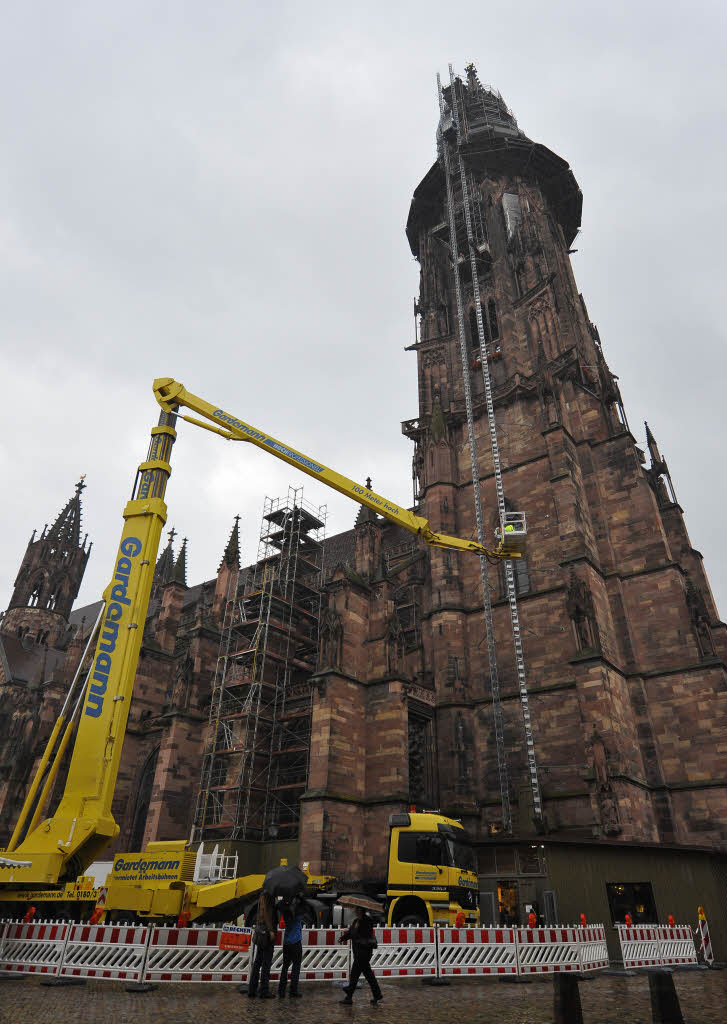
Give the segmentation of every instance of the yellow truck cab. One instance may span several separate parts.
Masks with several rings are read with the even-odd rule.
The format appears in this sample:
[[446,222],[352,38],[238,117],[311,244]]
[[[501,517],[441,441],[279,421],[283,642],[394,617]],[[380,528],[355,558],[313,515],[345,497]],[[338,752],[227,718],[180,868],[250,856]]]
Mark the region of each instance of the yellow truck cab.
[[479,924],[477,858],[461,823],[436,813],[413,812],[392,814],[389,819],[390,832],[387,901],[389,923],[401,925],[454,925],[458,914],[462,912],[468,925],[473,926]]

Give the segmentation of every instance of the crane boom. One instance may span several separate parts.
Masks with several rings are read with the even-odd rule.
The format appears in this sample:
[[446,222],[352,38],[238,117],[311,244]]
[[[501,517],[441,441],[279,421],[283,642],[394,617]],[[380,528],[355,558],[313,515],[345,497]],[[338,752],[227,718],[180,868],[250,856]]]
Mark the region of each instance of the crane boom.
[[202,416],[204,420],[180,413],[182,419],[218,434],[227,439],[250,442],[268,453],[363,505],[422,539],[432,546],[461,551],[468,551],[497,558],[521,557],[519,553],[499,547],[491,550],[474,540],[466,540],[432,531],[428,520],[376,493],[367,487],[355,482],[233,415],[186,390],[182,384],[165,376],[154,381],[154,391],[158,402],[165,411],[175,413],[183,406]]
[[[154,381],[154,394],[162,409],[158,425],[152,428],[147,459],[139,465],[131,497],[124,510],[124,525],[111,580],[103,595],[104,606],[93,660],[84,686],[59,744],[63,715],[57,723],[23,807],[10,846],[19,859],[13,868],[0,863],[0,884],[52,885],[82,873],[120,832],[112,813],[112,803],[152,585],[160,537],[168,512],[163,498],[171,471],[170,458],[176,435],[177,416],[229,439],[247,441],[399,525],[433,546],[501,558],[521,557],[517,551],[500,546],[492,551],[479,543],[433,532],[427,519],[401,507],[184,389],[183,385],[167,377]],[[78,715],[73,753],[59,806],[52,816],[40,822],[44,805],[70,736],[72,721]],[[31,822],[21,843],[17,841],[32,810]],[[180,406],[192,410],[197,416],[179,414]]]
[[[152,428],[147,458],[139,465],[131,498],[123,511],[124,525],[111,581],[104,592],[104,613],[83,700],[79,702],[79,715],[72,757],[59,806],[52,817],[35,825],[44,800],[37,806],[27,835],[15,849],[18,858],[31,861],[30,867],[10,869],[0,866],[0,882],[12,881],[24,884],[46,884],[79,874],[94,861],[119,832],[111,808],[153,578],[160,537],[167,515],[164,495],[171,470],[170,455],[176,436],[174,415],[162,411],[158,425]],[[25,819],[38,786],[33,784],[20,815]],[[61,749],[55,753],[56,763],[62,756]]]

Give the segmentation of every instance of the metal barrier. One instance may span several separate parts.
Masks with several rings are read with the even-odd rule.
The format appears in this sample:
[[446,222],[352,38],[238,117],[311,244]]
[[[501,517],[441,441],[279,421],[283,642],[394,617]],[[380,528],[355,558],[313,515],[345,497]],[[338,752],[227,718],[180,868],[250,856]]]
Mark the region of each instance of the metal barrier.
[[580,966],[581,972],[586,972],[608,968],[610,963],[608,954],[605,927],[602,923],[588,926],[581,926],[576,929],[580,950]]
[[515,929],[519,974],[580,972],[580,951],[578,931],[575,927],[550,927],[530,929],[521,928]]
[[5,974],[23,973],[56,976],[62,962],[66,943],[71,925],[67,922],[54,921],[25,923],[8,921],[0,948],[0,973]]
[[248,981],[250,964],[250,951],[219,949],[221,927],[192,927],[188,928],[162,927],[152,929],[147,951],[147,957],[143,975],[143,982],[206,982],[243,983]]
[[[210,926],[179,928],[142,925],[72,925],[66,922],[6,923],[0,934],[0,973],[31,973],[70,978],[118,979],[148,982],[248,982],[252,951],[221,948],[222,927]],[[603,924],[582,927],[516,928],[375,928],[378,947],[372,951],[371,967],[378,977],[432,977],[554,974],[603,969],[609,965]],[[697,962],[690,927],[645,926],[632,928],[618,926],[625,966],[656,966]],[[347,980],[350,968],[350,949],[339,944],[344,929],[303,929],[302,981]],[[283,950],[279,933],[271,970],[271,981],[279,980]]]
[[436,929],[431,927],[405,928],[375,928],[374,933],[379,946],[373,950],[371,961],[372,970],[377,977],[397,977],[436,976],[438,968],[436,934]]
[[[339,945],[338,941],[346,929],[302,929],[302,959],[300,971],[300,980],[314,981],[327,980],[349,980],[349,945]],[[278,932],[270,973],[271,982],[279,980],[283,957],[282,934]]]
[[87,978],[141,981],[150,930],[147,926],[121,925],[86,925],[76,924],[71,927],[59,973],[60,977]]
[[659,939],[662,965],[697,964],[697,953],[693,934],[690,925],[676,925],[674,926],[659,926]]
[[437,941],[439,961],[439,976],[474,975],[517,975],[518,969],[514,929],[492,928],[440,928],[437,932]]
[[618,932],[624,968],[667,966],[681,964],[697,964],[697,954],[690,925],[669,926],[657,925],[627,926],[619,923],[616,927]]

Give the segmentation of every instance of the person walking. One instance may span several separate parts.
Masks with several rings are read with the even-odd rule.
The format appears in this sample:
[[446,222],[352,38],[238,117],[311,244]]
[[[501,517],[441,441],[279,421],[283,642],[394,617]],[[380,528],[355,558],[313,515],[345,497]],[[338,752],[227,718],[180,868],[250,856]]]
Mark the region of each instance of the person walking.
[[279,980],[278,993],[279,998],[285,998],[288,969],[292,964],[291,973],[289,998],[296,998],[301,997],[298,987],[300,970],[302,958],[302,934],[303,908],[302,901],[296,896],[292,902],[283,902],[281,922],[285,921],[285,929],[283,937],[283,957]]
[[260,987],[260,998],[275,998],[274,993],[270,992],[269,985],[269,978],[273,955],[277,925],[273,897],[265,892],[261,892],[258,902],[256,922],[253,932],[254,957],[248,991],[248,998],[257,997],[258,983]]
[[353,964],[350,975],[349,984],[343,990],[347,996],[340,1002],[350,1005],[360,976],[362,973],[370,985],[372,996],[371,1003],[375,1005],[384,998],[377,980],[370,966],[370,962],[373,951],[377,944],[374,934],[374,925],[362,906],[356,906],[355,911],[356,916],[350,927],[341,937],[339,941],[343,943],[350,940],[353,954]]

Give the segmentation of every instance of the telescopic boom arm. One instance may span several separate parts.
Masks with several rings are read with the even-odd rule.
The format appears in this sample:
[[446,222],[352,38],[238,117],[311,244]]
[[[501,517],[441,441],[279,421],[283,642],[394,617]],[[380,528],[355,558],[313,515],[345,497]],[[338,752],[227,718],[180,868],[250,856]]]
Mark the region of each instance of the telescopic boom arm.
[[372,510],[388,520],[421,537],[428,545],[459,551],[467,551],[500,559],[520,557],[518,553],[500,548],[493,550],[486,548],[474,540],[467,540],[433,532],[426,518],[419,516],[329,468],[220,408],[187,391],[181,383],[167,377],[155,380],[153,387],[158,402],[165,412],[177,413],[180,407],[185,407],[202,416],[204,420],[180,413],[180,417],[186,421],[214,432],[227,439],[251,442],[261,449]]
[[[168,377],[154,381],[155,396],[162,409],[158,425],[152,428],[147,458],[139,465],[132,493],[123,514],[125,521],[111,581],[104,592],[93,661],[76,693],[74,684],[83,678],[83,658],[67,702],[74,712],[61,711],[7,849],[17,854],[13,866],[0,862],[0,884],[45,885],[76,878],[120,832],[111,810],[161,533],[166,518],[165,489],[171,472],[170,457],[176,436],[175,423],[181,406],[198,414],[181,418],[231,440],[247,441],[365,506],[432,545],[497,558],[521,557],[517,551],[500,546],[493,551],[475,542],[433,532],[427,520],[338,473],[186,390],[181,384]],[[74,726],[74,746],[60,803],[51,818],[41,818]]]

